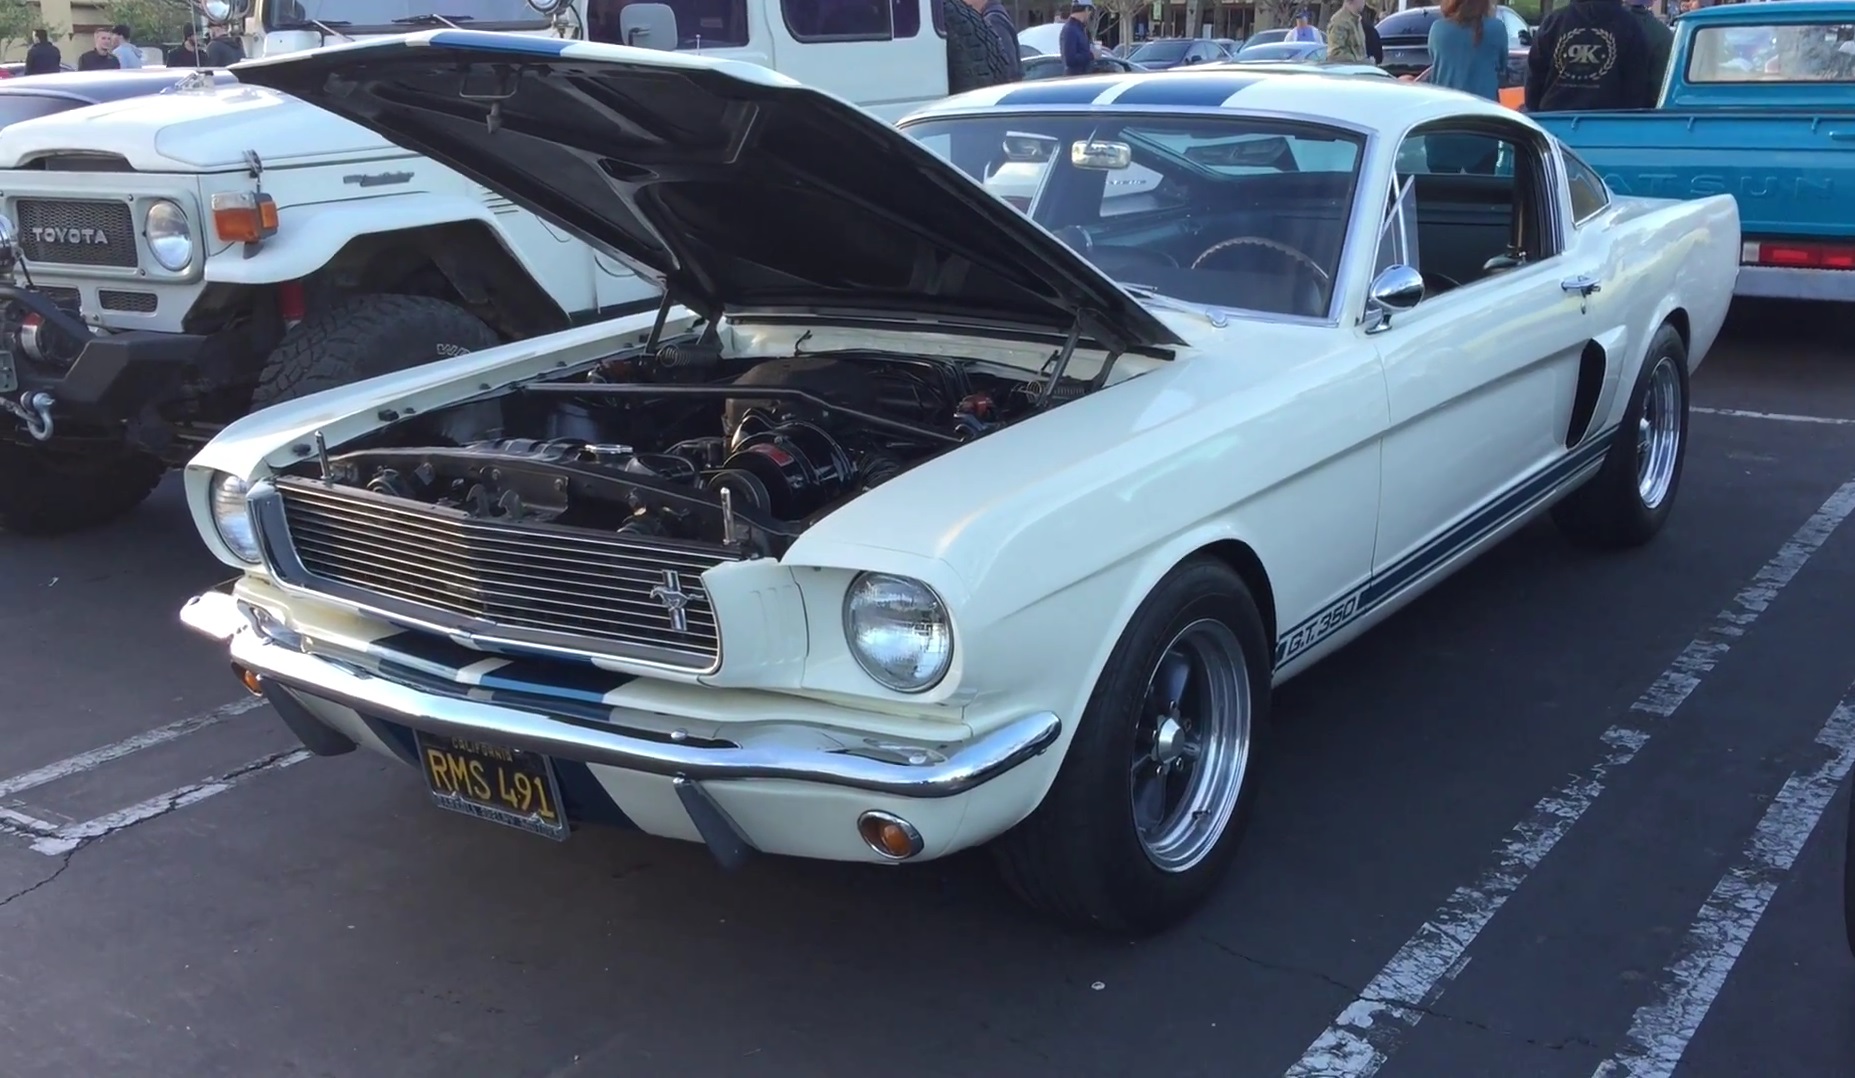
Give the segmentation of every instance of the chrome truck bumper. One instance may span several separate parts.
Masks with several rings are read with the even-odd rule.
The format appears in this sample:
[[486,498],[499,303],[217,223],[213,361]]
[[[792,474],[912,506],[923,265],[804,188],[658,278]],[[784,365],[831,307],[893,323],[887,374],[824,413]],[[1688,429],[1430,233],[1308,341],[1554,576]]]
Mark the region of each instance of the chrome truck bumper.
[[211,591],[190,599],[179,615],[187,627],[229,646],[233,667],[250,688],[252,674],[266,691],[280,686],[297,696],[331,703],[432,735],[488,742],[545,756],[670,778],[702,839],[721,857],[723,846],[753,847],[702,788],[707,783],[747,780],[790,780],[887,797],[930,801],[963,795],[1011,771],[1053,745],[1062,729],[1058,716],[1044,711],[1025,715],[968,740],[937,742],[871,736],[851,728],[797,721],[708,723],[705,737],[691,736],[682,726],[699,725],[661,713],[613,707],[608,722],[550,713],[546,698],[528,698],[519,706],[470,698],[470,687],[403,683],[366,668],[327,645],[313,643],[276,622],[268,613],[224,591]]

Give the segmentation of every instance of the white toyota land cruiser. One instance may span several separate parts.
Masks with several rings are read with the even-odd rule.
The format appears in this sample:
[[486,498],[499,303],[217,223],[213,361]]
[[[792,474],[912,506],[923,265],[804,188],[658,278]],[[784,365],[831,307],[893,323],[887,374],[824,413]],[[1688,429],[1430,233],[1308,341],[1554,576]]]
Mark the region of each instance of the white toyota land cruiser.
[[[660,293],[624,266],[452,171],[321,109],[263,87],[220,85],[205,73],[167,93],[16,123],[0,132],[0,531],[51,535],[104,523],[139,506],[167,470],[183,463],[221,427],[254,409],[356,379],[656,306]],[[1004,78],[1001,45],[961,0],[672,0],[671,4],[588,0],[452,0],[429,14],[422,0],[205,0],[202,11],[238,31],[251,58],[442,26],[621,42],[755,63],[823,88],[890,120],[920,103]]]

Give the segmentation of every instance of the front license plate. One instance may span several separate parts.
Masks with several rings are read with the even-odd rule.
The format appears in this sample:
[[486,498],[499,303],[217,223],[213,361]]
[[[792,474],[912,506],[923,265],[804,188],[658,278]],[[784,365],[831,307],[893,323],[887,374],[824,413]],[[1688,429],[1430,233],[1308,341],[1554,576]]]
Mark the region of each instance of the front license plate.
[[563,815],[558,785],[550,759],[543,756],[480,741],[415,733],[421,763],[433,800],[439,807],[509,826],[559,841],[568,838],[569,828]]

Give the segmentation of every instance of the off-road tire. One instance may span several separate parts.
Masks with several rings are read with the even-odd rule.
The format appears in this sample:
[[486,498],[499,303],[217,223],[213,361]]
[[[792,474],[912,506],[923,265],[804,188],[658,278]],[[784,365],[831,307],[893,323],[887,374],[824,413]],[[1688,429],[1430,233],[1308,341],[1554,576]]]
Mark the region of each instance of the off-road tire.
[[[1644,545],[1661,530],[1675,503],[1685,462],[1690,416],[1687,352],[1679,333],[1665,322],[1652,338],[1620,426],[1614,434],[1604,463],[1593,477],[1554,507],[1551,517],[1564,535],[1578,545],[1603,549],[1620,549]],[[1671,479],[1656,506],[1646,506],[1638,484],[1638,433],[1657,364],[1670,360],[1679,389],[1678,438]]]
[[1013,65],[997,35],[986,24],[982,15],[962,0],[941,0],[946,35],[949,93],[953,94],[1014,81]]
[[70,450],[0,441],[0,532],[41,537],[64,535],[108,524],[130,513],[149,497],[167,469],[156,457],[124,450]]
[[442,299],[386,293],[349,299],[312,314],[289,330],[265,362],[252,401],[253,410],[364,379],[495,346],[501,342],[493,330],[470,313]]
[[[1074,927],[1144,935],[1170,928],[1202,906],[1222,881],[1240,845],[1255,799],[1262,762],[1267,755],[1272,653],[1257,604],[1241,576],[1222,561],[1200,555],[1183,562],[1157,584],[1129,622],[1101,674],[1083,712],[1054,783],[1036,811],[989,847],[1008,887],[1045,917]],[[1250,700],[1250,755],[1236,804],[1210,852],[1192,868],[1176,873],[1163,872],[1148,859],[1136,832],[1128,785],[1133,733],[1145,707],[1149,674],[1180,628],[1209,617],[1232,629],[1244,657]]]

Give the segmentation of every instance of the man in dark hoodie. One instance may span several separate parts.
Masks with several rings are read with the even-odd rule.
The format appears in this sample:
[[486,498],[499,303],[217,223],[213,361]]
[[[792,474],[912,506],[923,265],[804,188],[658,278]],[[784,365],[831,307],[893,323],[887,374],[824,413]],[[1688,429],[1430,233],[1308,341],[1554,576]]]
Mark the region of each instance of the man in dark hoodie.
[[1022,80],[1021,54],[1015,26],[1010,15],[1001,0],[967,0],[967,4],[979,12],[987,26],[999,40],[1004,54],[1009,60],[1010,75],[1009,81]]
[[1670,61],[1674,35],[1672,28],[1654,13],[1652,6],[1653,0],[1627,0],[1632,14],[1637,17],[1638,24],[1643,31],[1649,54],[1649,60],[1657,98]]
[[33,31],[34,42],[28,50],[25,61],[24,74],[29,75],[56,73],[62,69],[62,56],[57,46],[49,42],[47,30],[41,28]]
[[1571,0],[1566,6],[1556,9],[1540,23],[1530,47],[1524,105],[1529,112],[1652,108],[1660,85],[1659,74],[1652,70],[1648,44],[1639,21],[1624,5],[1623,0]]

